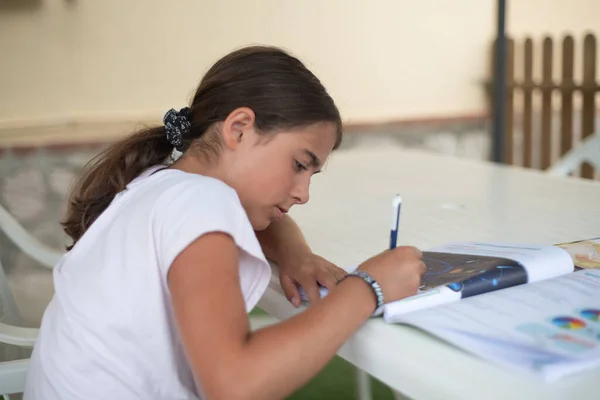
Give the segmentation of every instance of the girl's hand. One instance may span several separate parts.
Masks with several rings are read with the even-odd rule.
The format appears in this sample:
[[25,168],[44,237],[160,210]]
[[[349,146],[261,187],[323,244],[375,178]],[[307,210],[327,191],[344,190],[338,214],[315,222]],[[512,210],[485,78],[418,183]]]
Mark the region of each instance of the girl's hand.
[[331,289],[336,286],[337,282],[343,278],[347,273],[342,269],[323,258],[308,250],[296,256],[288,258],[287,260],[279,265],[280,283],[283,290],[289,301],[297,308],[301,303],[301,299],[298,286],[302,287],[311,303],[317,302],[320,298],[318,284]]
[[385,303],[411,296],[417,293],[422,277],[426,271],[426,266],[422,260],[422,252],[415,248],[410,246],[400,246],[392,250],[387,250],[369,259],[359,266],[359,269],[369,273],[378,282],[382,289]]

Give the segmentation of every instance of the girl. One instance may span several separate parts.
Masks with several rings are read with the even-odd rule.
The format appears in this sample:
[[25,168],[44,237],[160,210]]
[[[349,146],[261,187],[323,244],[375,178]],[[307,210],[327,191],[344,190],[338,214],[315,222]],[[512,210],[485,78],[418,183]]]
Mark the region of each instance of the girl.
[[[74,241],[54,271],[55,294],[44,315],[38,341],[33,352],[24,399],[227,399],[281,399],[311,379],[384,300],[391,301],[416,293],[424,268],[419,251],[411,247],[399,247],[366,260],[348,280],[340,269],[312,253],[295,223],[286,214],[292,206],[308,202],[310,181],[341,141],[342,125],[339,112],[319,80],[297,59],[277,48],[249,47],[234,52],[217,61],[202,80],[189,109],[167,112],[163,126],[146,129],[108,148],[84,175],[72,195],[64,230]],[[250,332],[247,314],[255,305],[269,283],[270,273],[267,257],[280,265],[282,286],[293,304],[299,306],[298,284],[306,289],[312,304],[305,312],[277,325]],[[317,282],[331,289],[329,296],[319,300]],[[167,162],[174,148],[184,154],[173,163]]]

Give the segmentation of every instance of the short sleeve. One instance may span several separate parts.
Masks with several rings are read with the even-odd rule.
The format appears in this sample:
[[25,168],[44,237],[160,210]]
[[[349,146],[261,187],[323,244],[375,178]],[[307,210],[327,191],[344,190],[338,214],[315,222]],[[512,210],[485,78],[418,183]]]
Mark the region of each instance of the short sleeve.
[[171,187],[164,192],[156,205],[153,223],[154,241],[159,265],[165,276],[176,257],[195,240],[205,234],[213,232],[222,232],[230,235],[238,245],[241,239],[243,209],[235,191],[225,184],[219,181],[204,177],[181,182]]

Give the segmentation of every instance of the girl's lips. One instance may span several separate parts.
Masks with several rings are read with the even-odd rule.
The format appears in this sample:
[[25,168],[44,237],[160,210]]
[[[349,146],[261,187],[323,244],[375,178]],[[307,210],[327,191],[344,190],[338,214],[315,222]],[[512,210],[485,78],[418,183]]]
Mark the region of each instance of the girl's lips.
[[283,213],[283,212],[279,207],[275,207],[275,219],[280,219],[282,217]]
[[288,212],[288,210],[279,207],[275,207],[275,217],[276,219],[280,219],[283,215],[284,214]]

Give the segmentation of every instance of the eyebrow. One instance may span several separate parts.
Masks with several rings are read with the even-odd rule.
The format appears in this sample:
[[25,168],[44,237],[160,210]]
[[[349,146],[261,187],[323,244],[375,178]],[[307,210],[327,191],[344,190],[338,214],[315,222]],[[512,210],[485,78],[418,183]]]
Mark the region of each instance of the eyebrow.
[[304,149],[304,151],[311,159],[310,165],[315,168],[319,168],[321,166],[321,162],[317,156],[311,151],[307,149]]

